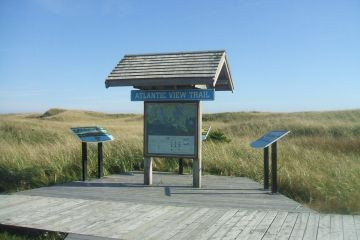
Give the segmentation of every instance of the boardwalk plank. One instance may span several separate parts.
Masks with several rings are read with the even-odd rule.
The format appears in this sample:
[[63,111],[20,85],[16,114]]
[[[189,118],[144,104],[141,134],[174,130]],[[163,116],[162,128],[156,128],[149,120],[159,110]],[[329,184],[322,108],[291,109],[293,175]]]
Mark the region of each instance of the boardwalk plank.
[[293,229],[298,217],[298,213],[289,213],[286,218],[282,225],[282,226],[276,237],[276,239],[280,239],[278,240],[285,239],[289,239],[293,230]]
[[203,222],[206,222],[216,215],[216,211],[215,213],[212,209],[209,209],[209,211],[201,217],[198,218],[193,222],[181,231],[171,238],[173,240],[178,239],[191,239],[190,235],[191,236],[195,236],[199,235],[199,231],[204,229],[200,227]]
[[121,230],[116,232],[118,233],[124,233],[122,234],[128,233],[133,231],[140,226],[149,222],[153,221],[157,221],[157,218],[163,214],[166,214],[170,209],[175,207],[169,206],[168,206],[160,208],[158,206],[154,206],[153,208],[148,207],[147,211],[144,211],[143,214],[139,215],[134,215],[136,214],[131,215],[131,219],[128,219],[124,224],[120,224],[122,229],[118,229]]
[[303,239],[306,240],[312,240],[317,238],[317,234],[319,223],[319,215],[317,214],[310,213],[308,220],[308,222],[305,231]]
[[183,231],[197,219],[200,218],[210,210],[207,208],[200,208],[199,210],[194,212],[182,221],[177,223],[172,229],[169,229],[169,231],[156,231],[156,235],[155,236],[151,235],[148,236],[150,237],[145,239],[160,239],[158,240],[165,239],[170,239],[175,236],[179,233]]
[[73,234],[71,233],[66,236],[65,240],[116,240],[112,238],[102,237],[88,235],[78,234]]
[[69,226],[69,227],[73,233],[84,233],[88,231],[89,230],[89,226],[93,226],[99,224],[104,221],[102,220],[108,218],[107,211],[105,210],[109,203],[105,202],[96,201],[94,205],[91,206],[91,211],[87,211],[82,208],[81,210],[74,211],[70,214],[76,221]]
[[233,217],[223,224],[221,228],[212,235],[210,239],[224,239],[224,237],[227,233],[246,213],[246,211],[244,210],[236,212],[233,216]]
[[139,204],[127,204],[124,206],[122,205],[118,206],[116,202],[112,202],[114,203],[108,203],[107,207],[103,209],[105,217],[102,220],[97,222],[95,227],[88,229],[87,230],[87,234],[101,236],[108,237],[109,228],[110,228],[115,224],[119,222],[124,218],[126,218],[131,215],[132,215],[134,211],[143,207],[143,205]]
[[326,240],[330,239],[330,230],[331,228],[330,217],[331,219],[330,215],[326,215],[322,214],[324,215],[320,215],[319,221],[319,225],[318,229],[317,238],[319,240]]
[[269,211],[259,224],[250,232],[250,237],[247,239],[253,239],[255,240],[260,239],[258,240],[262,239],[265,234],[269,228],[271,224],[274,220],[277,215],[278,212],[276,211]]
[[46,199],[44,206],[40,203],[36,204],[33,206],[37,208],[29,208],[25,210],[24,209],[21,213],[17,214],[16,219],[17,224],[22,225],[20,224],[25,223],[27,222],[29,218],[31,218],[31,222],[35,224],[36,222],[49,215],[49,212],[54,208],[60,205],[65,201],[62,199]]
[[[26,191],[17,193],[17,195],[34,195],[48,197],[68,198],[107,201],[125,202],[145,204],[157,204],[179,206],[204,207],[214,208],[215,207],[235,208],[283,210],[287,211],[308,212],[311,210],[300,206],[300,204],[280,194],[276,195],[271,195],[262,190],[261,185],[247,178],[214,176],[203,176],[204,185],[202,189],[194,189],[191,187],[192,179],[191,175],[153,174],[154,187],[145,187],[142,185],[143,181],[143,174],[137,174],[132,175],[116,175],[84,182],[80,181]],[[171,190],[171,197],[167,196],[164,192],[165,187]]]
[[0,211],[1,213],[1,209],[13,207],[11,206],[17,206],[21,205],[26,202],[34,200],[35,199],[29,196],[23,196],[16,198],[15,198],[11,195],[0,195]]
[[[129,176],[117,176],[83,182],[76,182],[31,190],[10,195],[0,195],[0,224],[10,224],[25,227],[34,227],[53,231],[72,232],[74,237],[108,238],[135,239],[222,239],[292,239],[358,239],[360,235],[360,216],[328,215],[314,213],[280,194],[270,195],[263,191],[261,185],[253,182],[249,179],[230,177],[204,176],[204,185],[202,189],[195,189],[191,187],[192,177],[167,174],[163,175],[154,174],[154,187],[145,187],[141,184],[143,175]],[[165,186],[171,192],[170,196],[164,193]]]
[[187,209],[183,207],[175,207],[171,206],[170,209],[156,219],[156,221],[149,221],[137,227],[137,228],[130,232],[124,235],[124,239],[132,239],[136,238],[140,239],[144,239],[149,233],[151,231],[154,229],[161,229],[165,226],[170,222],[174,221],[175,219],[179,217],[186,212]]
[[118,238],[129,232],[128,227],[129,222],[132,222],[147,216],[151,214],[153,214],[153,210],[156,211],[161,208],[158,208],[156,205],[150,206],[139,205],[139,207],[133,210],[128,212],[125,216],[118,216],[117,220],[113,222],[112,223],[110,228],[106,226],[105,231],[107,228],[107,233],[109,237]]
[[150,231],[146,232],[145,231],[142,235],[138,235],[137,238],[142,239],[168,239],[172,236],[176,234],[176,232],[175,228],[177,227],[184,221],[196,212],[197,212],[201,209],[199,208],[184,208],[177,216],[176,218],[171,218],[172,222],[166,222],[166,224],[164,225],[160,225],[160,221],[154,228],[150,228]]
[[343,225],[344,239],[347,240],[356,240],[357,238],[356,230],[355,226],[355,222],[353,216],[349,215],[343,215]]
[[288,212],[279,212],[272,223],[271,224],[269,228],[265,234],[263,238],[264,240],[275,239],[277,235],[281,229],[282,226],[288,214]]
[[360,215],[354,215],[353,218],[354,216],[355,230],[356,228],[357,238],[360,240]]
[[331,240],[343,240],[343,220],[341,215],[336,214],[331,214],[330,216],[331,220],[330,237]]
[[295,224],[292,232],[289,239],[292,240],[299,240],[303,239],[304,234],[309,216],[309,213],[299,213],[297,220]]
[[266,211],[259,211],[258,213],[249,223],[243,230],[236,238],[237,239],[252,239],[253,234],[255,237],[257,234],[255,230],[259,223],[263,220],[267,213]]
[[[9,202],[9,206],[4,206],[1,208],[0,209],[0,220],[5,216],[7,216],[11,214],[15,216],[19,213],[21,213],[25,210],[30,208],[36,208],[37,204],[45,203],[46,205],[46,199],[45,199],[41,197],[33,197],[35,198],[31,198],[25,202],[20,205],[14,204],[16,205],[11,204],[12,200],[8,199],[7,199]],[[12,198],[16,199],[15,197]]]
[[[90,205],[92,210],[90,217],[94,215],[95,213],[99,211],[99,207],[98,203],[100,202],[98,201],[93,201],[85,200],[85,201],[78,204],[71,208],[67,208],[62,212],[45,219],[50,227],[56,228],[60,227],[58,225],[62,220],[68,216],[77,214]],[[117,209],[117,213],[120,214],[124,213],[124,212],[136,207],[140,205],[133,205],[129,206],[128,204],[117,203],[105,202],[103,203],[107,206],[113,206],[112,210],[113,212],[113,209]],[[107,208],[102,208],[104,209],[100,209],[102,211],[106,214],[106,218],[104,219],[108,220],[112,213],[112,212],[107,211]],[[81,220],[80,223],[82,222]],[[74,226],[75,228],[75,223]]]
[[223,240],[228,240],[235,239],[243,230],[255,216],[257,212],[256,210],[247,210],[242,218],[240,218],[234,226],[227,232],[225,236],[223,236]]
[[44,207],[57,201],[57,199],[49,198],[37,198],[32,201],[25,203],[20,206],[13,206],[9,208],[5,208],[1,210],[0,218],[0,222],[7,224],[16,224],[24,219],[23,216],[35,216],[37,211],[39,211]]
[[50,226],[53,226],[53,230],[57,230],[58,231],[61,229],[66,232],[79,233],[81,234],[81,232],[77,232],[73,231],[74,228],[79,225],[84,223],[86,221],[86,217],[91,215],[93,212],[93,208],[96,204],[96,203],[88,201],[83,204],[81,208],[77,208],[77,210],[70,212],[66,215],[64,215],[64,218],[60,219],[57,221],[52,223]]
[[206,220],[202,219],[202,220],[199,226],[191,231],[190,233],[185,236],[185,239],[196,239],[203,233],[207,231],[211,226],[215,224],[217,220],[219,220],[224,213],[224,210],[222,209],[212,209],[211,214]]
[[45,210],[47,210],[47,215],[45,211],[42,219],[38,219],[32,223],[34,226],[39,228],[42,226],[46,225],[50,227],[55,225],[65,217],[80,208],[85,208],[88,206],[83,203],[87,202],[87,200],[69,200],[65,202],[63,203],[65,204],[59,204],[59,206],[54,207],[55,211],[51,209],[46,208]]
[[209,239],[213,235],[227,222],[239,211],[236,209],[232,209],[230,210],[226,210],[222,216],[211,226],[210,227],[207,232],[203,232],[199,235],[198,239]]

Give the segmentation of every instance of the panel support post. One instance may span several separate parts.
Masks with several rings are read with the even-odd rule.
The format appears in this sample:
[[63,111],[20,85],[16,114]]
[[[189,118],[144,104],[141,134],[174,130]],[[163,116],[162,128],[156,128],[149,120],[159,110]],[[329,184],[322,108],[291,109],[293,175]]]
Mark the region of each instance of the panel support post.
[[265,147],[264,150],[264,190],[268,190],[269,188],[269,147]]
[[179,169],[178,173],[181,174],[183,174],[183,158],[180,158],[178,162],[179,164]]
[[96,177],[101,178],[103,175],[103,144],[104,143],[100,142],[98,144],[98,176]]
[[202,102],[198,101],[198,127],[197,140],[198,144],[197,153],[197,158],[193,159],[193,187],[196,188],[201,188],[201,184],[202,166],[202,130],[201,132],[202,126],[202,110],[201,103]]
[[272,147],[271,151],[272,169],[272,193],[277,193],[277,142],[275,142],[270,146]]
[[82,142],[82,181],[85,181],[87,178],[87,144],[86,142]]
[[144,185],[152,185],[152,162],[153,158],[151,157],[144,157]]
[[201,159],[197,158],[195,159],[193,159],[193,187],[196,188],[201,188]]

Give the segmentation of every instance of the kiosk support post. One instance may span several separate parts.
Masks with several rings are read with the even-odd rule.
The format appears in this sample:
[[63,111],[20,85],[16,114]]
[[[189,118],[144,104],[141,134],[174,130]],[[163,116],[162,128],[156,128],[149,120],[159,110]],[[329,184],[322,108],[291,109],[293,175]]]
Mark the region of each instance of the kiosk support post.
[[201,157],[193,160],[193,187],[196,188],[201,188]]
[[103,146],[102,142],[99,142],[98,145],[98,178],[101,178],[103,175]]
[[144,157],[144,185],[152,185],[152,162],[153,158],[151,157]]
[[82,142],[82,171],[83,169],[82,174],[82,179],[84,182],[87,178],[87,144],[86,142]]
[[180,158],[178,161],[179,165],[179,169],[178,173],[181,174],[183,174],[183,158]]
[[269,189],[269,147],[265,147],[264,150],[264,189],[267,190]]
[[271,153],[272,167],[272,193],[277,193],[277,142],[275,142],[271,145],[272,149]]
[[202,102],[198,101],[198,132],[197,136],[198,140],[198,147],[197,152],[198,150],[197,158],[193,159],[193,187],[196,188],[201,188],[201,184],[202,164],[202,150],[201,152],[202,146],[202,131],[201,133],[202,125],[202,110],[201,103]]

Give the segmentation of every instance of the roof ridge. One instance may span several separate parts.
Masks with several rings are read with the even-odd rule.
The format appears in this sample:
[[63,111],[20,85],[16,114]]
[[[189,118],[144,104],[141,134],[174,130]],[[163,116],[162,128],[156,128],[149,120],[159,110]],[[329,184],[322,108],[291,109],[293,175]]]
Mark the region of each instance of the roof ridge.
[[137,54],[125,54],[124,57],[128,57],[145,56],[153,56],[170,55],[174,55],[189,54],[193,54],[210,53],[223,53],[227,51],[225,50],[205,50],[203,51],[185,51],[175,52],[159,53],[155,53]]

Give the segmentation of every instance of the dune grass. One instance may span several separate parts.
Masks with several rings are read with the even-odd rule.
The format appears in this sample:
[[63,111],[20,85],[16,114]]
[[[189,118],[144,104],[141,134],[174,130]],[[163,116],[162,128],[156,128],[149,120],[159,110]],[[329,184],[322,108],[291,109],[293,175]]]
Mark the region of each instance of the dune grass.
[[49,232],[41,233],[30,233],[19,231],[17,231],[13,230],[9,231],[1,230],[0,228],[0,239],[3,240],[61,240],[65,239],[66,235],[67,234],[57,233],[47,233]]
[[[203,124],[207,126],[211,125],[213,130],[224,134],[229,141],[208,141],[203,144],[203,174],[246,176],[262,183],[262,151],[251,148],[248,144],[271,129],[284,129],[292,132],[278,144],[278,163],[279,191],[284,194],[320,212],[360,214],[360,143],[360,110],[348,111],[285,113],[262,113],[256,112],[209,114],[203,115]],[[108,114],[79,111],[69,111],[62,109],[52,109],[43,114],[0,115],[0,191],[4,192],[20,190],[80,179],[81,167],[81,145],[78,139],[70,132],[69,128],[79,126],[100,125],[106,128],[115,137],[115,141],[104,144],[104,173],[109,174],[143,169],[142,153],[143,143],[143,119],[142,115],[126,114]],[[155,159],[153,170],[176,171],[178,163],[173,159]],[[89,144],[90,176],[95,177],[97,148],[95,144]],[[191,171],[191,160],[186,160],[187,171]]]

